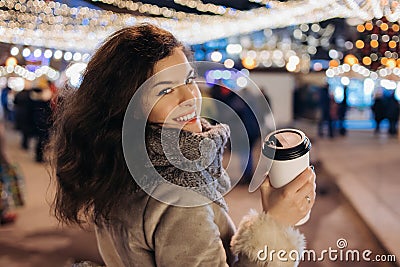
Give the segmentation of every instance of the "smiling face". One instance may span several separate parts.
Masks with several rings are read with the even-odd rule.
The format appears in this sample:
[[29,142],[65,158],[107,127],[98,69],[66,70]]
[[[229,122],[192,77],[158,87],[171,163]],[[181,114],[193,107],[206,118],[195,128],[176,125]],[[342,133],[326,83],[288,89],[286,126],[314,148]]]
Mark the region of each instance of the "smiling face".
[[143,100],[144,108],[148,109],[152,108],[148,117],[148,121],[161,124],[166,127],[178,128],[193,132],[201,132],[202,129],[199,117],[201,109],[201,102],[202,100],[200,91],[194,80],[196,77],[195,71],[189,63],[184,53],[181,48],[175,48],[173,53],[169,56],[159,61],[155,64],[154,71],[155,75],[152,79],[151,84],[145,94]]

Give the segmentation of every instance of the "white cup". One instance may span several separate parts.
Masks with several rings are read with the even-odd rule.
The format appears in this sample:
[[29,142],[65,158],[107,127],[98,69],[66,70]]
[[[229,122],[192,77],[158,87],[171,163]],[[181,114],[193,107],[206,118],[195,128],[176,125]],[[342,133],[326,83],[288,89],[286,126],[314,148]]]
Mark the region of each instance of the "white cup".
[[[271,167],[268,173],[271,185],[275,188],[279,188],[284,186],[290,182],[306,169],[309,165],[309,152],[311,148],[311,142],[302,131],[295,129],[280,129],[269,134],[265,139],[263,147],[263,153],[269,162],[267,163]],[[308,221],[310,215],[310,211],[306,216],[299,221],[296,225],[301,225]]]

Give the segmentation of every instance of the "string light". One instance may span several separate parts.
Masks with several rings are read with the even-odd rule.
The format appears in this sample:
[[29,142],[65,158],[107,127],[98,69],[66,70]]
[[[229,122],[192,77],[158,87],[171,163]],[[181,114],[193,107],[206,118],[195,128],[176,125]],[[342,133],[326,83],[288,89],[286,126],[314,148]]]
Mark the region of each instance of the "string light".
[[378,59],[378,55],[375,53],[371,53],[370,58],[371,56],[372,61],[377,61]]
[[363,64],[366,65],[371,65],[372,61],[370,57],[364,57],[362,60]]
[[220,62],[222,60],[223,56],[221,53],[222,52],[217,51],[213,51],[215,52],[212,52],[211,56],[211,60],[215,62]]
[[60,73],[56,70],[48,66],[42,66],[39,68],[34,72],[28,70],[24,67],[19,65],[16,65],[12,66],[8,66],[6,67],[0,66],[0,77],[8,76],[11,74],[15,74],[25,79],[32,81],[39,77],[43,75],[46,75],[49,79],[53,81],[58,79],[60,77]]
[[329,62],[329,66],[332,67],[338,67],[339,65],[339,61],[336,59],[331,60]]
[[396,42],[392,40],[393,41],[389,41],[388,46],[389,44],[389,47],[393,49],[396,48],[397,44]]
[[183,0],[174,0],[174,4],[175,3],[179,5],[184,6],[195,9],[201,12],[209,12],[218,15],[231,14],[233,14],[238,11],[231,8],[227,8],[223,6],[210,3],[205,4],[201,1],[197,0],[189,0],[191,1]]
[[349,54],[344,58],[344,62],[351,66],[352,66],[358,63],[358,59],[353,55],[352,54]]
[[379,46],[379,42],[376,40],[372,40],[371,39],[370,44],[372,48],[377,48]]
[[[396,60],[392,59],[388,65],[391,67],[386,67],[382,68],[377,71],[371,71],[365,67],[357,64],[353,65],[351,69],[353,72],[363,76],[363,79],[367,78],[371,78],[372,80],[376,80],[379,78],[383,78],[393,80],[400,80],[400,60]],[[343,64],[336,67],[331,67],[325,71],[328,78],[332,78],[337,76],[348,77],[346,76],[353,77],[355,76],[347,71],[343,71]],[[391,74],[394,75],[387,76]]]
[[265,5],[271,1],[268,0],[249,0],[249,2],[257,3],[260,4]]
[[365,25],[365,29],[369,31],[372,31],[373,28],[373,24],[371,22],[367,22]]
[[19,54],[19,50],[18,47],[12,47],[12,48],[10,52],[11,55],[15,56]]
[[389,28],[387,23],[382,23],[380,26],[381,30],[385,31],[389,30],[387,29]]
[[242,64],[245,68],[250,69],[254,69],[257,65],[257,61],[253,58],[249,57],[246,57],[242,59]]
[[224,66],[227,68],[233,68],[235,63],[234,62],[232,59],[226,59],[224,62]]
[[[268,1],[269,8],[262,7],[246,11],[233,10],[222,6],[216,6],[216,14],[223,14],[218,16],[202,15],[180,12],[173,13],[170,9],[154,5],[118,0],[114,3],[121,7],[136,10],[140,13],[153,14],[163,17],[148,17],[117,13],[109,11],[91,9],[86,7],[71,8],[64,4],[34,0],[0,0],[0,42],[43,47],[68,51],[91,52],[111,33],[121,28],[143,22],[149,22],[171,31],[181,40],[190,44],[203,43],[207,41],[269,28],[276,28],[305,23],[311,23],[336,17],[358,17],[364,19],[371,18],[380,12],[387,15],[400,17],[397,6],[395,10],[385,8],[388,4],[372,1],[363,1],[359,6],[355,0],[347,0],[343,2],[338,0],[320,1],[305,0],[284,2],[274,1]],[[195,4],[198,8],[205,4],[200,1],[180,1]],[[396,1],[386,1],[391,5]]]
[[364,32],[365,30],[365,29],[364,25],[359,24],[357,27],[357,31],[360,32]]
[[41,57],[42,53],[43,52],[39,49],[35,49],[34,53],[34,57],[37,58]]
[[17,64],[18,63],[16,58],[14,57],[11,57],[7,58],[7,59],[5,63],[6,66],[16,66]]
[[392,68],[396,67],[396,60],[392,58],[391,58],[387,60],[386,66],[391,69],[394,69]]
[[355,46],[359,49],[362,49],[364,46],[364,42],[362,40],[358,40],[355,42]]
[[62,51],[58,50],[54,52],[54,58],[57,60],[61,59],[63,55]]
[[53,54],[53,52],[51,50],[47,49],[46,49],[44,53],[44,57],[47,58],[51,58]]
[[26,57],[24,58],[28,57],[31,53],[30,49],[28,48],[24,48],[22,52],[23,57]]
[[[255,34],[254,37],[246,35],[241,37],[241,44],[232,43],[227,46],[226,51],[234,58],[240,50],[240,58],[244,66],[251,69],[257,67],[274,67],[281,68],[286,67],[289,71],[304,72],[308,72],[310,59],[309,52],[316,53],[319,46],[323,46],[323,39],[328,40],[328,44],[336,28],[331,23],[322,28],[319,24],[318,27],[314,26],[314,29],[320,28],[317,35],[313,32],[308,33],[301,30],[313,30],[305,24],[300,24],[298,28],[294,28],[293,32],[301,31],[305,38],[304,43],[293,35],[295,34],[285,35],[281,31],[265,30],[262,35]],[[336,51],[338,58],[340,53]]]
[[[355,46],[360,49],[357,53],[362,64],[370,69],[375,70],[385,67],[393,68],[397,64],[395,61],[399,56],[397,52],[398,48],[398,42],[400,38],[395,30],[399,27],[398,22],[390,22],[387,17],[382,17],[382,18],[369,21],[364,24],[365,28],[372,31],[360,32],[359,40],[355,41]],[[361,24],[356,27],[360,28]],[[363,45],[363,41],[367,42]]]

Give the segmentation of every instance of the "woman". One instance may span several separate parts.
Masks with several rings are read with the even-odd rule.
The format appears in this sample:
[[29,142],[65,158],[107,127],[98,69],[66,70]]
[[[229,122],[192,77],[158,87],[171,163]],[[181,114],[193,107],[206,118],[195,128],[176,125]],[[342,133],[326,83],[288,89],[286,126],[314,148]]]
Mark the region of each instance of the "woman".
[[[97,51],[89,62],[79,89],[71,94],[63,97],[62,106],[57,111],[51,145],[52,161],[56,170],[58,185],[55,207],[56,216],[63,222],[82,224],[88,221],[95,223],[99,249],[107,266],[249,266],[264,262],[257,259],[258,252],[267,245],[269,249],[302,250],[305,238],[291,226],[307,214],[314,202],[315,194],[315,173],[309,168],[285,188],[274,190],[267,181],[261,186],[262,204],[265,212],[261,214],[252,214],[244,218],[237,231],[227,213],[225,202],[221,196],[229,186],[228,177],[221,166],[223,148],[229,135],[229,129],[223,125],[212,126],[199,118],[202,97],[194,80],[194,73],[187,59],[183,45],[169,32],[148,24],[143,24],[120,30],[112,35]],[[138,112],[131,114],[137,122],[146,120],[145,151],[134,146],[123,151],[121,144],[123,137],[122,131],[125,113],[129,103],[139,89],[154,74],[159,75],[155,82],[141,91]],[[205,168],[198,171],[185,170],[171,163],[171,157],[164,152],[160,136],[165,129],[168,134],[179,132],[179,148],[187,159],[195,161],[198,157],[213,155]],[[206,204],[182,205],[181,195],[175,195],[168,190],[170,185],[177,185],[196,198],[209,200]],[[213,151],[192,149],[207,139],[214,141]],[[130,158],[123,159],[127,150],[134,159],[133,178],[128,168]],[[275,258],[270,264],[294,266],[294,261],[280,262]],[[173,77],[166,71],[177,65],[179,71],[173,71]],[[130,133],[135,134],[136,125],[130,125]],[[158,183],[157,175],[161,176],[166,183]],[[139,145],[138,134],[132,141]]]

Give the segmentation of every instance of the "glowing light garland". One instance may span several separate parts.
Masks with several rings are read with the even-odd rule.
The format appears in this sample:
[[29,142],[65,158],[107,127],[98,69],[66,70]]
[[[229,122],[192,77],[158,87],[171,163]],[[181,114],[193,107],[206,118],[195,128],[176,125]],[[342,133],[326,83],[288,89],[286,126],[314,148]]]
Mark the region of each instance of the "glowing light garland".
[[[262,41],[262,45],[257,45],[253,42],[246,45],[246,36],[243,36],[244,42],[240,41],[243,45],[235,44],[227,47],[227,52],[232,55],[240,53],[240,58],[244,67],[251,69],[258,67],[274,67],[283,68],[286,64],[286,69],[291,72],[301,72],[305,73],[309,72],[310,64],[310,54],[315,54],[317,51],[317,47],[321,46],[327,50],[331,45],[330,40],[336,28],[330,23],[324,28],[317,24],[312,24],[310,30],[306,24],[302,24],[294,28],[290,37],[278,31],[273,31],[269,29],[264,30],[265,40]],[[318,31],[318,35],[314,34]],[[240,45],[240,49],[236,48]],[[307,29],[303,28],[307,26]]]
[[43,75],[46,75],[49,79],[53,81],[58,79],[60,77],[60,73],[56,70],[48,66],[42,66],[33,72],[26,69],[25,66],[16,65],[14,66],[0,66],[0,77],[8,76],[11,74],[15,74],[25,79],[32,81],[39,77]]
[[390,68],[382,68],[377,71],[372,71],[363,66],[356,64],[352,66],[344,64],[337,67],[330,68],[326,71],[326,75],[328,78],[339,77],[362,78],[362,79],[369,78],[373,80],[382,79],[387,79],[391,80],[400,81],[400,67]]
[[208,12],[213,13],[217,15],[224,15],[228,14],[229,15],[233,15],[237,12],[239,12],[239,11],[232,8],[227,7],[219,5],[211,4],[212,3],[205,4],[201,1],[197,0],[174,0],[174,4],[175,3],[179,5],[184,6],[195,9],[201,12]]
[[251,2],[265,5],[270,1],[268,0],[249,0],[249,2]]
[[[89,52],[94,50],[102,40],[112,32],[121,28],[143,22],[149,22],[171,31],[181,40],[189,44],[203,43],[207,41],[251,32],[267,28],[276,28],[320,21],[335,17],[355,17],[367,20],[382,14],[393,20],[398,20],[400,13],[398,0],[367,1],[351,0],[315,0],[293,1],[282,3],[275,1],[268,2],[272,8],[258,8],[246,11],[240,11],[226,8],[221,16],[191,14],[182,12],[171,13],[170,9],[148,4],[136,5],[132,1],[115,0],[104,0],[132,10],[137,7],[139,12],[145,14],[158,14],[165,17],[154,17],[134,16],[130,14],[120,14],[108,11],[90,9],[86,7],[72,8],[62,4],[54,2],[17,0],[0,0],[0,42],[35,46],[72,51]],[[185,3],[197,3],[197,7],[201,7],[202,2],[192,0]],[[219,6],[212,7],[208,6],[212,11],[216,8],[220,10]],[[185,0],[176,0],[183,3]]]

